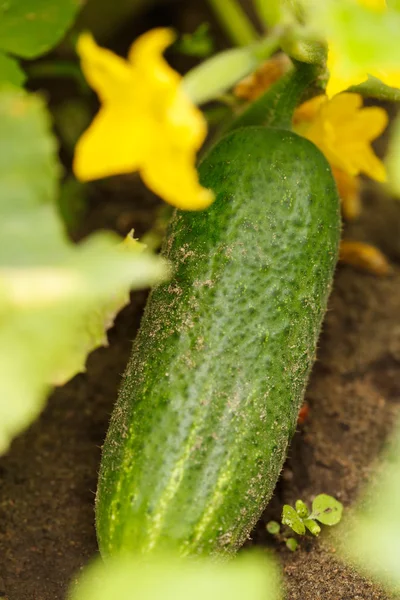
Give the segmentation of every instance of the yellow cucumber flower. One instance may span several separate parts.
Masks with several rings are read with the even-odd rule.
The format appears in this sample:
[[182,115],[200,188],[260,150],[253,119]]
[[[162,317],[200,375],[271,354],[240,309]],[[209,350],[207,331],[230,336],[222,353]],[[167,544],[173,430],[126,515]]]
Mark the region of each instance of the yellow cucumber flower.
[[[375,65],[371,65],[371,70],[367,71],[363,68],[358,70],[356,66],[352,66],[351,71],[346,64],[345,58],[332,40],[328,44],[327,66],[329,73],[329,80],[326,89],[326,94],[331,97],[353,86],[363,83],[368,79],[368,74],[377,78],[383,83],[391,87],[400,88],[400,70],[380,68]],[[386,0],[354,0],[360,5],[371,11],[379,12],[383,12],[387,9]]]
[[370,143],[381,134],[387,125],[388,117],[384,109],[377,107],[370,107],[364,108],[362,98],[359,94],[349,93],[342,93],[329,99],[325,96],[317,96],[298,108],[294,117],[294,130],[314,143],[322,152],[332,166],[337,168],[352,176],[362,173],[380,182],[385,181],[386,175],[384,164],[375,154]]
[[200,110],[194,106],[183,90],[180,75],[169,66],[162,56],[163,52],[175,40],[171,29],[159,28],[150,31],[139,37],[131,47],[126,60],[97,45],[90,34],[82,34],[78,41],[77,50],[81,60],[83,72],[88,82],[99,96],[101,107],[90,126],[83,134],[76,146],[73,168],[77,178],[83,181],[138,171],[146,185],[167,202],[181,209],[190,210],[205,209],[214,199],[213,193],[200,185],[195,165],[196,155],[206,136],[207,130],[205,120]]
[[362,211],[361,188],[361,180],[359,176],[350,175],[344,171],[335,167],[332,167],[332,173],[336,183],[339,196],[341,200],[342,212],[343,216],[346,221],[352,221],[358,218]]

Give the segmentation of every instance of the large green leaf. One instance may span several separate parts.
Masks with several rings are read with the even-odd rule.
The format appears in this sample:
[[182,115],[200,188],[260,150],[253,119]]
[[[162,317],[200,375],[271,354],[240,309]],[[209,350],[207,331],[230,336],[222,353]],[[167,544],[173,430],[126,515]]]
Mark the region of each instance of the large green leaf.
[[392,128],[389,146],[386,158],[386,164],[388,175],[390,192],[398,199],[400,199],[400,118],[397,117]]
[[77,12],[82,4],[81,0],[8,0],[0,3],[0,49],[24,58],[33,58],[50,50],[64,35],[66,31],[72,23]]
[[351,0],[307,0],[306,3],[309,9],[308,17],[317,31],[326,39],[335,44],[336,50],[340,55],[342,62],[351,77],[353,69],[365,69],[369,74],[374,69],[397,69],[400,61],[400,48],[397,42],[400,31],[400,15],[396,10],[390,9],[381,12],[366,9],[361,2],[355,2]]
[[69,600],[186,600],[248,600],[278,600],[282,597],[278,571],[274,563],[264,556],[250,554],[241,557],[227,564],[220,564],[203,560],[193,561],[178,561],[171,558],[158,559],[150,563],[145,563],[137,558],[120,557],[104,564],[97,562],[86,570],[78,584],[70,593]]
[[47,111],[39,98],[21,91],[5,89],[0,92],[0,240],[0,390],[0,453],[6,449],[11,439],[32,421],[41,409],[52,385],[61,384],[83,369],[88,352],[106,342],[105,332],[119,308],[128,301],[128,290],[157,282],[165,273],[164,264],[157,258],[138,250],[135,244],[122,245],[116,236],[105,233],[95,234],[79,245],[72,244],[67,238],[55,205],[59,172],[55,141],[50,133]]
[[394,9],[398,11],[400,11],[400,0],[387,0],[387,3],[389,7]]
[[369,576],[373,576],[398,593],[400,592],[400,453],[400,424],[399,422],[393,442],[385,457],[379,476],[371,488],[367,491],[354,515],[354,525],[344,539],[344,545],[345,555],[355,563]]
[[8,83],[12,84],[16,86],[22,86],[26,78],[26,77],[18,62],[13,58],[6,55],[0,52],[0,84]]

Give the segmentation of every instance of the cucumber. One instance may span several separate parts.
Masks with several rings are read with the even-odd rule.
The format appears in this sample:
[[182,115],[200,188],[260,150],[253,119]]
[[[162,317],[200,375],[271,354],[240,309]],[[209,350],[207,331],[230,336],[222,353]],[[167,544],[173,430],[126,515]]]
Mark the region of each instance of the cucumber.
[[97,531],[100,549],[104,557],[128,550],[144,554],[172,550],[183,556],[201,554],[226,556],[235,552],[249,535],[273,491],[293,433],[316,346],[337,259],[340,225],[338,194],[327,161],[313,144],[289,131],[259,127],[249,127],[231,132],[210,151],[200,167],[201,181],[216,192],[216,201],[207,212],[175,214],[162,252],[175,267],[173,280],[152,290],[124,378],[103,450],[96,506]]

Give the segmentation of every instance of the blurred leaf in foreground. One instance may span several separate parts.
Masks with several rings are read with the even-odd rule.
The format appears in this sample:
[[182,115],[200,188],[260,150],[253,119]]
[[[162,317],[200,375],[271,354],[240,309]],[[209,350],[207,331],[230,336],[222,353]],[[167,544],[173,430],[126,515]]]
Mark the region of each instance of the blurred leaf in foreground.
[[16,86],[21,86],[24,84],[26,77],[18,62],[13,58],[6,55],[0,52],[0,84],[9,83]]
[[0,264],[0,453],[5,451],[13,437],[29,425],[42,409],[51,386],[62,384],[84,368],[87,353],[106,342],[105,330],[110,326],[117,311],[128,301],[128,290],[155,283],[166,275],[165,264],[152,255],[138,251],[136,245],[126,248],[117,236],[107,233],[94,234],[76,247],[66,236],[56,205],[59,171],[55,141],[50,133],[47,111],[39,98],[14,89],[2,89],[0,95]]
[[256,554],[244,555],[226,564],[218,564],[204,560],[190,561],[178,561],[171,558],[143,564],[139,559],[121,557],[105,564],[98,561],[86,570],[75,588],[70,592],[69,600],[134,600],[217,600],[278,600],[282,597],[280,591],[280,580],[277,566],[264,556]]
[[[309,19],[315,29],[328,43],[328,60],[327,64],[330,75],[326,91],[330,97],[350,87],[366,83],[369,75],[377,78],[387,86],[400,89],[400,48],[397,41],[400,34],[400,14],[395,10],[387,6],[385,0],[323,0],[307,0],[309,11]],[[382,87],[379,94],[384,95],[386,89]]]
[[80,0],[8,0],[0,3],[0,49],[24,58],[34,58],[48,51],[59,42],[72,22],[82,3]]
[[388,178],[390,190],[397,198],[400,198],[400,119],[398,116],[393,125],[386,161],[386,166],[388,173]]
[[344,548],[345,554],[369,576],[373,576],[384,584],[398,593],[400,589],[400,463],[400,423],[393,441],[387,453],[376,482],[367,492],[359,509],[355,511],[354,520],[355,526],[345,539]]

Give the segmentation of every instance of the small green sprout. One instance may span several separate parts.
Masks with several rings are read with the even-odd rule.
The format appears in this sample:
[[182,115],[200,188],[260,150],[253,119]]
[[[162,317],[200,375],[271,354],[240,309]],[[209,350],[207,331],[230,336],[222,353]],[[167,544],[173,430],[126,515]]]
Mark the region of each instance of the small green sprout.
[[291,537],[286,539],[286,544],[287,548],[293,552],[296,551],[296,550],[298,546],[298,542],[295,538]]
[[307,507],[305,503],[301,500],[297,500],[295,504],[295,508],[296,512],[300,518],[307,518],[309,514],[309,512]]
[[267,523],[266,528],[268,532],[272,535],[276,535],[280,533],[280,525],[278,522],[274,521],[271,521]]
[[294,508],[289,505],[284,505],[282,515],[282,524],[286,525],[299,535],[304,535],[307,529],[314,536],[320,535],[321,527],[316,521],[329,526],[335,525],[340,522],[342,515],[343,505],[333,497],[326,494],[319,494],[314,500],[312,504],[312,511],[310,513],[305,503],[301,500],[297,500]]
[[284,505],[282,515],[282,524],[286,525],[292,529],[296,533],[299,535],[304,535],[306,530],[303,518],[299,516],[295,509],[289,505]]
[[287,537],[285,534],[281,533],[281,528],[280,524],[276,521],[271,521],[267,522],[266,527],[267,531],[277,539],[277,540],[286,544],[287,548],[293,552],[297,549],[298,543],[296,539],[292,537]]
[[304,522],[305,527],[309,530],[312,535],[317,536],[318,536],[321,531],[321,528],[318,523],[312,519],[306,519]]

